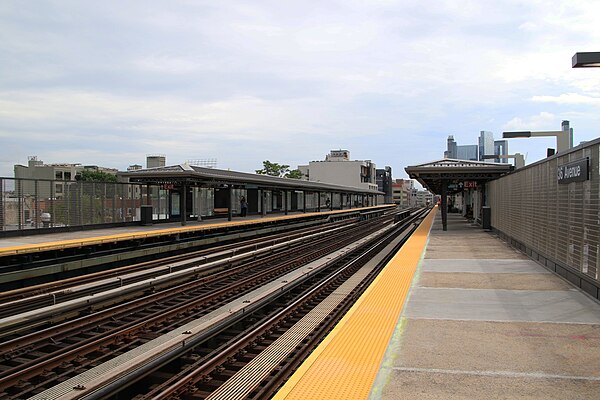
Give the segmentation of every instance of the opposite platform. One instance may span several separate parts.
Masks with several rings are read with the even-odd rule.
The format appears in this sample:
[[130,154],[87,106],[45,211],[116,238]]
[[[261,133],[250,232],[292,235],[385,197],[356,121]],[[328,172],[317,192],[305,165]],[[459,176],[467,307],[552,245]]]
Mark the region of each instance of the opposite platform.
[[370,211],[394,207],[388,205],[315,212],[292,212],[288,215],[272,215],[263,217],[259,215],[254,215],[246,217],[234,217],[232,221],[220,219],[208,219],[198,222],[189,221],[187,225],[182,227],[179,223],[160,223],[149,226],[138,225],[123,227],[104,228],[22,236],[0,238],[0,256],[4,255],[28,253],[109,243],[131,240],[142,240],[167,235],[188,234],[203,230],[257,225],[271,222],[299,220],[331,215]]
[[[436,218],[401,317],[392,322],[390,318],[363,323],[365,328],[355,333],[352,339],[338,339],[347,328],[343,323],[330,335],[284,387],[275,398],[332,399],[395,399],[406,398],[429,399],[517,398],[530,399],[596,399],[600,390],[600,304],[562,279],[508,246],[494,235],[470,224],[459,215],[449,214],[449,231],[442,231],[440,218]],[[356,376],[343,372],[357,360],[357,353],[362,351],[373,352],[373,341],[385,340],[381,334],[391,322],[395,330],[382,362],[377,361],[378,374],[374,382],[371,375]],[[333,373],[317,375],[310,372],[320,362]],[[403,296],[402,282],[396,281],[390,288],[398,297]],[[371,313],[382,313],[381,306],[372,306]],[[311,384],[320,387],[322,391],[309,389]],[[369,301],[365,298],[360,301],[368,308]],[[412,256],[407,252],[403,265]],[[332,392],[329,388],[343,388]]]

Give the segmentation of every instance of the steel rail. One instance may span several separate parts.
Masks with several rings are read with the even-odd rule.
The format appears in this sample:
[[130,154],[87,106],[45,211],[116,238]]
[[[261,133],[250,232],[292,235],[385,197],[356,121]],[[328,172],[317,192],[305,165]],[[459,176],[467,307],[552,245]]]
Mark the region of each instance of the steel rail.
[[[290,306],[273,317],[267,322],[260,327],[255,329],[254,333],[248,333],[243,338],[236,342],[227,344],[227,351],[222,354],[217,358],[210,361],[201,361],[195,364],[194,367],[199,367],[191,376],[198,377],[199,380],[205,379],[202,375],[206,375],[207,370],[213,369],[217,366],[222,364],[225,360],[233,358],[235,354],[241,350],[241,348],[256,339],[257,332],[262,331],[269,330],[265,324],[273,323],[273,321],[279,319],[294,306]],[[158,388],[149,394],[140,398],[151,398],[156,394],[164,391],[164,393],[175,393],[179,390],[177,388],[167,389],[168,384]],[[180,373],[172,378],[170,382],[175,381],[180,382],[179,387],[184,386],[188,386],[192,383]],[[364,254],[371,254],[373,250],[379,248],[379,243]],[[352,262],[347,266],[349,268],[357,262]],[[383,239],[378,242],[380,243],[390,239]],[[161,398],[167,394],[163,394],[156,398]],[[326,284],[322,283],[319,287]],[[302,298],[306,299],[307,295]],[[362,257],[369,257],[364,255]],[[333,277],[329,279],[335,279]]]
[[[335,232],[346,229],[359,229],[360,225],[351,225],[347,227],[334,227],[327,231],[322,231],[289,240],[285,242],[274,244],[268,247],[258,248],[247,253],[239,254],[233,252],[230,258],[220,259],[211,263],[197,265],[192,262],[188,268],[183,269],[179,268],[173,269],[168,266],[164,268],[171,269],[169,274],[163,275],[146,280],[136,282],[106,291],[85,296],[54,305],[48,306],[11,316],[0,318],[0,335],[11,329],[17,329],[23,325],[32,325],[36,320],[43,324],[47,318],[54,317],[53,322],[57,322],[64,318],[68,313],[82,308],[99,309],[102,304],[111,306],[110,300],[116,298],[120,301],[133,298],[143,291],[154,290],[188,279],[204,275],[208,268],[221,267],[231,267],[252,257],[257,258],[276,250],[302,244],[303,242]],[[180,267],[188,264],[184,263]]]
[[150,270],[166,263],[176,263],[206,256],[216,258],[218,254],[227,254],[231,251],[238,252],[268,246],[298,237],[310,232],[326,231],[332,227],[348,224],[352,220],[344,220],[314,227],[302,228],[298,230],[281,234],[273,234],[263,237],[247,240],[240,246],[238,242],[190,252],[182,255],[177,255],[111,269],[62,280],[58,282],[47,283],[8,291],[0,293],[0,318],[27,310],[19,307],[19,303],[32,303],[30,308],[52,304],[70,299],[72,294],[76,292],[82,292],[88,288],[94,288],[87,293],[93,293],[103,288],[105,289],[115,285],[120,285],[141,280],[162,273],[166,273],[171,271],[162,269],[158,271]]
[[[28,375],[31,371],[27,370],[29,371],[21,371],[20,376],[24,379],[25,375],[26,376],[30,377],[32,375]],[[11,381],[9,380],[14,379],[17,377],[14,375],[10,375],[5,378],[5,381]],[[50,363],[45,365],[46,370],[47,369],[51,367],[51,365],[56,365]],[[57,358],[52,360],[53,363],[59,362],[60,358]],[[261,275],[266,276],[270,273],[269,272],[265,272]],[[105,341],[100,345],[105,345],[109,342]],[[100,344],[97,342],[92,343],[97,346]],[[145,324],[143,323],[141,324],[146,326],[149,324]],[[65,359],[63,356],[62,360],[64,361]],[[181,310],[177,311],[181,313]],[[109,341],[111,340],[109,339],[105,339]],[[38,367],[40,366],[38,362]],[[36,360],[36,362],[38,361],[40,360]]]
[[[199,382],[208,380],[211,372],[232,360],[237,359],[237,355],[247,353],[246,347],[257,342],[257,337],[268,335],[275,330],[282,321],[289,319],[296,321],[300,319],[299,315],[289,318],[296,312],[324,291],[326,287],[345,274],[355,271],[378,252],[395,236],[400,229],[396,229],[386,234],[359,255],[288,306],[272,316],[258,326],[227,346],[219,355],[208,361],[202,360],[190,366],[183,372],[176,375],[144,396],[138,396],[138,400],[162,400],[172,398],[178,398]],[[339,301],[339,306],[334,310],[335,314],[323,319],[324,324],[320,326],[320,332],[311,334],[310,342],[315,342],[340,318],[353,302],[352,299],[358,294],[354,293]],[[244,375],[244,380],[220,392],[221,397],[214,392],[210,397],[221,398],[234,398],[234,393],[228,391],[234,389],[237,393],[239,398],[246,398],[250,390],[243,391],[239,387],[252,380],[248,375]],[[377,268],[372,271],[356,285],[365,288],[374,278],[380,269],[391,256],[386,256]],[[404,223],[404,239],[414,231],[414,225]],[[306,353],[311,346],[304,339],[301,353]],[[252,374],[262,369],[257,366],[247,373]],[[279,381],[269,383],[268,387],[274,387],[278,386]],[[258,398],[262,398],[268,390],[264,388]],[[266,341],[274,343],[275,338],[271,337]],[[391,250],[394,254],[398,247],[397,245]],[[306,311],[300,315],[306,315]],[[263,370],[263,376],[267,373]]]

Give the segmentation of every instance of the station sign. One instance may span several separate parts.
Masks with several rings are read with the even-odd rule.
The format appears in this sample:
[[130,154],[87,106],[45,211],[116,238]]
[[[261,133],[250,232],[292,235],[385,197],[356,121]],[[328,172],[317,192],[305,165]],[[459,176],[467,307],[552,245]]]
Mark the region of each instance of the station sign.
[[580,182],[585,181],[589,179],[589,158],[585,158],[576,161],[570,162],[567,164],[558,166],[557,173],[558,184],[567,184],[573,182]]

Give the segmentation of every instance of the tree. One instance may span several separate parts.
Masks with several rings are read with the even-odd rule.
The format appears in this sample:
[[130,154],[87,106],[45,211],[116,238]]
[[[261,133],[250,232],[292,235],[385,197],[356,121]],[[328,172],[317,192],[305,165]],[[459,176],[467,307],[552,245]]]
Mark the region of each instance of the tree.
[[296,179],[300,179],[302,177],[302,173],[298,169],[292,170],[289,169],[290,166],[288,165],[273,163],[268,160],[263,161],[263,168],[255,171],[258,174],[281,177]]
[[296,170],[292,170],[285,176],[288,178],[297,179],[301,179],[302,177],[302,172],[298,169],[294,169]]
[[116,175],[110,174],[105,172],[89,169],[85,169],[81,171],[76,175],[76,180],[80,181],[89,182],[117,182],[117,178]]

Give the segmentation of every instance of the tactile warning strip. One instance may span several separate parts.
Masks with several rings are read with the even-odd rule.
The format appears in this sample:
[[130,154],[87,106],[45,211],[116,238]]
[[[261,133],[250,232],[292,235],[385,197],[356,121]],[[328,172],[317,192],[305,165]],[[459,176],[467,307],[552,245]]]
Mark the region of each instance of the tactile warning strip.
[[300,367],[273,399],[281,400],[302,399],[364,399],[368,397],[390,339],[393,333],[400,315],[415,272],[424,250],[437,207],[427,217],[367,290],[333,331]]

